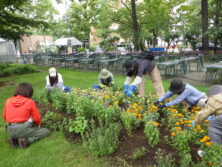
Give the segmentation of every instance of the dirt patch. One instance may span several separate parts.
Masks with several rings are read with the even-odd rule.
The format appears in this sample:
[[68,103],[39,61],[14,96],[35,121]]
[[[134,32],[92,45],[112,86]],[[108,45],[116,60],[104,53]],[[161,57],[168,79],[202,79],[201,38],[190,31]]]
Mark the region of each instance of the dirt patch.
[[2,87],[6,85],[6,83],[2,81],[0,83],[0,87]]
[[[164,155],[168,155],[171,154],[171,155],[174,160],[174,162],[179,162],[179,157],[178,153],[172,146],[168,144],[164,138],[164,136],[169,136],[169,132],[167,131],[165,127],[161,127],[160,130],[161,135],[160,138],[160,142],[155,147],[151,147],[148,143],[148,141],[145,137],[144,132],[144,127],[141,126],[141,127],[134,132],[131,136],[121,136],[122,141],[121,142],[118,149],[115,154],[115,157],[121,159],[129,164],[129,166],[134,166],[143,167],[154,166],[155,164],[155,158],[157,150],[160,149],[163,151]],[[137,148],[143,148],[141,147],[145,147],[148,151],[144,156],[135,160],[131,159],[132,155]],[[177,167],[180,164],[176,164]]]
[[0,87],[11,86],[15,86],[17,84],[15,82],[11,81],[0,81]]

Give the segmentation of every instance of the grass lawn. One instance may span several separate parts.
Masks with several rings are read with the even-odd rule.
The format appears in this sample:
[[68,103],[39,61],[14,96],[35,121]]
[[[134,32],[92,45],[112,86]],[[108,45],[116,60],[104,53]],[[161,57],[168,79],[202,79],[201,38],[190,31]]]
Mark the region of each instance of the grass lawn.
[[[15,148],[9,148],[6,142],[7,136],[5,129],[5,123],[1,115],[0,120],[0,155],[1,159],[0,162],[0,167],[32,167],[36,166],[43,167],[62,167],[60,166],[69,167],[104,167],[109,166],[109,159],[105,158],[98,158],[92,155],[85,150],[77,143],[70,143],[65,140],[62,134],[58,132],[54,132],[48,137],[40,141],[33,144],[26,150],[22,150]],[[7,98],[12,96],[14,91],[17,84],[23,82],[27,82],[31,83],[34,89],[34,99],[35,97],[35,93],[44,89],[45,85],[45,78],[47,74],[48,68],[42,68],[41,72],[30,74],[20,75],[0,78],[0,82],[3,81],[7,81],[11,83],[6,86],[0,88],[1,95],[0,102],[0,116],[2,113],[5,101]],[[79,72],[74,70],[68,69],[58,69],[58,72],[62,74],[65,85],[67,86],[83,88],[88,88],[97,83],[98,72]],[[120,75],[114,75],[115,83],[121,85],[122,85],[126,76]],[[146,91],[154,92],[151,82],[147,80],[146,87]],[[199,89],[206,92],[209,87],[194,85]],[[169,86],[169,81],[165,80],[163,82],[165,90],[167,90]]]

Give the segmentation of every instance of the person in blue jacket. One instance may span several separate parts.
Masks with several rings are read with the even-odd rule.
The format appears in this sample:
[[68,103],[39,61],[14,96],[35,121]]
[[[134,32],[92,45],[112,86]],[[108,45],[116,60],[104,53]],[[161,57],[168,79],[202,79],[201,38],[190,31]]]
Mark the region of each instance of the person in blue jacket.
[[[190,105],[191,106],[195,106],[204,107],[206,103],[207,99],[206,95],[205,93],[198,90],[189,84],[185,83],[180,79],[174,79],[173,81],[172,79],[169,89],[169,91],[157,100],[154,104],[155,105],[160,109],[167,107],[173,106],[180,103],[184,101]],[[160,103],[165,101],[168,98],[174,95],[176,94],[178,95],[176,99],[172,100],[167,103],[160,105],[159,105]]]

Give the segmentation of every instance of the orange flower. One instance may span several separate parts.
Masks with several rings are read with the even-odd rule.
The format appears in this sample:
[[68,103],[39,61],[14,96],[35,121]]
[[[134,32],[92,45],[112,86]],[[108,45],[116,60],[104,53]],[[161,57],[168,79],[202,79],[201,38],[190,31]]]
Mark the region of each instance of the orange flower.
[[212,142],[206,142],[205,145],[208,146],[212,145]]
[[174,123],[177,125],[180,125],[180,123],[178,122]]
[[176,135],[174,131],[173,133],[172,131],[171,136],[175,136]]
[[196,130],[198,129],[193,129],[194,132],[198,131]]

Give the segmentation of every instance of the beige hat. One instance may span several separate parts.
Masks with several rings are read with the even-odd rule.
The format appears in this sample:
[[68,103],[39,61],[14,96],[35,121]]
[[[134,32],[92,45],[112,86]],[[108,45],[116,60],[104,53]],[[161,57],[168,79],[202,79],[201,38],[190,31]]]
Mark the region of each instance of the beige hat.
[[107,78],[111,76],[111,72],[106,69],[102,69],[99,75],[101,75],[99,76],[103,79]]
[[218,94],[222,93],[222,85],[215,85],[211,87],[210,87],[208,91],[208,97],[214,96]]
[[52,77],[56,76],[56,69],[55,68],[51,68],[50,67],[49,72],[50,77]]

